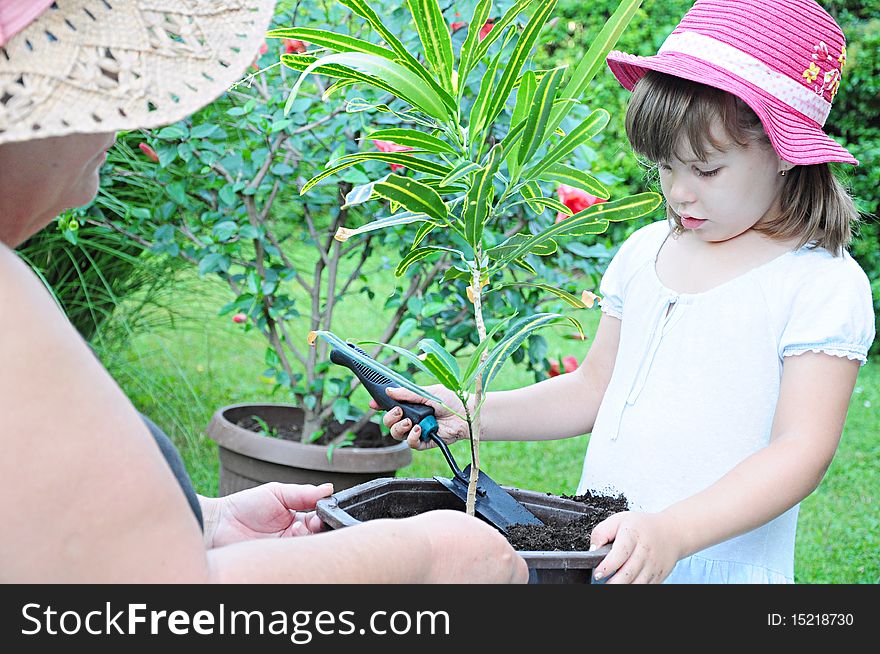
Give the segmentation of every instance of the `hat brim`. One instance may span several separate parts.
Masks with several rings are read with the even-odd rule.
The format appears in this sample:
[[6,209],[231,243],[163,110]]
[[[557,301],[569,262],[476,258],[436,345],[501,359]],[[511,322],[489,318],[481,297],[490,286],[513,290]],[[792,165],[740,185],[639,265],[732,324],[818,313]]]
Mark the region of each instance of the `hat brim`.
[[697,82],[732,93],[744,101],[758,116],[776,152],[784,160],[795,165],[809,165],[832,162],[840,162],[858,165],[858,161],[844,148],[825,133],[820,125],[753,84],[718,66],[692,56],[679,53],[670,54],[664,53],[649,57],[641,57],[613,50],[607,57],[606,61],[613,74],[626,89],[631,91],[648,70],[652,70]]
[[111,4],[82,0],[69,0],[52,6],[4,45],[0,66],[0,144],[74,134],[104,133],[141,128],[152,128],[177,122],[218,98],[236,82],[257,57],[274,12],[275,0],[234,0],[224,4],[211,0],[190,0],[185,3],[120,0]]

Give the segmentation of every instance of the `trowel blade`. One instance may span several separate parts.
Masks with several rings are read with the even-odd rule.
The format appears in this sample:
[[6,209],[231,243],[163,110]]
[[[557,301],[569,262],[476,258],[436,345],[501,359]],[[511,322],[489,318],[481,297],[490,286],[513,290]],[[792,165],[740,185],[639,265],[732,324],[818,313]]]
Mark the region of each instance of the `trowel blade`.
[[[475,512],[501,531],[507,533],[509,527],[515,524],[527,524],[540,525],[544,523],[481,470],[478,477],[478,491],[475,503]],[[467,484],[455,477],[451,479],[439,477],[433,477],[463,501],[467,501]],[[464,476],[469,477],[471,466],[467,466],[464,471]]]

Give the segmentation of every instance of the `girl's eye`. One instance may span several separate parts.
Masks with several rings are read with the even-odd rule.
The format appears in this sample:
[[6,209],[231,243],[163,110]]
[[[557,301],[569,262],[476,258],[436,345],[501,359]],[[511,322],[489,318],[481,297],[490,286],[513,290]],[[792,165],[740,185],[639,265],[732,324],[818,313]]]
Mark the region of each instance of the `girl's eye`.
[[696,170],[698,176],[703,177],[711,177],[715,175],[719,172],[720,169],[716,169],[709,171],[704,171],[697,169]]

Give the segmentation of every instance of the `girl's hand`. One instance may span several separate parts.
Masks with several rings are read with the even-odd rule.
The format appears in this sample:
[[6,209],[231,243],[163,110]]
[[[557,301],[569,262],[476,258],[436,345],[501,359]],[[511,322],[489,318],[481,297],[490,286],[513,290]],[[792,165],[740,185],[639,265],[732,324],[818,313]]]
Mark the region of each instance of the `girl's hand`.
[[591,551],[613,541],[612,549],[594,571],[594,576],[597,580],[609,578],[607,584],[642,583],[661,583],[670,573],[677,561],[681,558],[675,532],[662,514],[634,512],[622,512],[613,515],[597,525],[591,533]]
[[[443,441],[449,444],[468,437],[467,423],[440,404],[426,399],[402,387],[387,389],[387,393],[392,399],[402,402],[427,405],[433,408],[438,425],[438,434]],[[418,425],[413,426],[409,419],[404,418],[400,408],[396,407],[383,415],[383,422],[390,430],[391,436],[398,440],[406,440],[412,449],[423,450],[436,446],[432,441],[424,442],[420,440],[421,430]],[[432,385],[425,389],[442,400],[444,404],[453,408],[461,415],[465,415],[463,404],[453,392],[441,385]],[[382,410],[375,401],[371,399],[370,407],[377,410]]]

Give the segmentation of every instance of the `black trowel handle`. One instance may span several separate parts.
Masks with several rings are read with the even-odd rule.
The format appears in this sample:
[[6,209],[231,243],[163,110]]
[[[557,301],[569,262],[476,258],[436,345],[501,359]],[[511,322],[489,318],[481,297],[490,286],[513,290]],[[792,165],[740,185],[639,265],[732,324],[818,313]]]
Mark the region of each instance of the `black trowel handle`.
[[[332,362],[349,368],[360,380],[371,396],[381,408],[387,411],[395,407],[401,407],[404,417],[409,419],[412,425],[419,425],[421,429],[420,440],[425,442],[433,441],[441,450],[454,475],[467,484],[467,479],[456,463],[446,444],[438,435],[438,427],[433,408],[423,404],[400,402],[387,395],[387,389],[401,387],[381,373],[366,367],[348,353],[340,349],[333,348],[330,357]],[[346,344],[363,356],[370,357],[364,351],[350,343]]]
[[[366,389],[381,408],[387,411],[397,407],[402,409],[404,417],[409,419],[413,425],[420,425],[422,431],[421,440],[428,441],[438,430],[433,408],[423,404],[401,402],[389,397],[386,391],[389,388],[398,388],[399,385],[381,373],[365,367],[346,352],[333,347],[330,357],[332,362],[349,368],[360,380]],[[363,356],[369,356],[364,351],[349,342],[347,345],[356,350]]]

